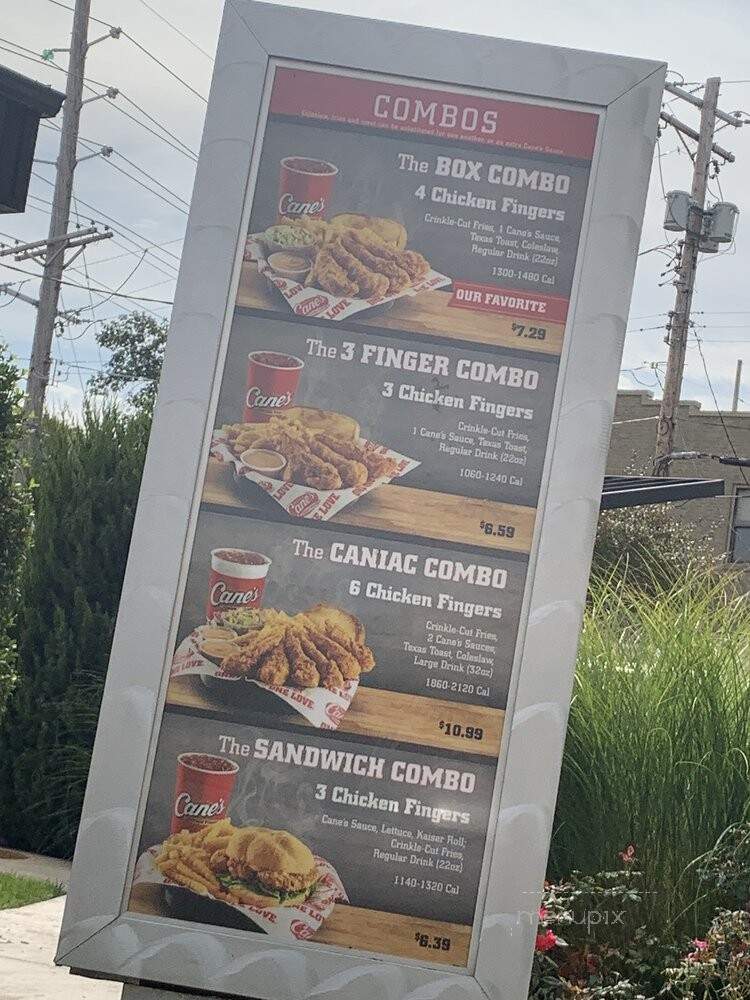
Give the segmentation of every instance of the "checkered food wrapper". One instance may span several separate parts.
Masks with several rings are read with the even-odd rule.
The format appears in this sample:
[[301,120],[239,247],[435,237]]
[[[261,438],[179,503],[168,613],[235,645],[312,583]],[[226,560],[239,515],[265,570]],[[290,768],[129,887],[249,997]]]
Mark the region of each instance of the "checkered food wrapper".
[[[255,923],[260,930],[270,935],[300,940],[305,940],[313,936],[331,914],[337,902],[349,902],[339,875],[333,866],[321,857],[314,855],[318,880],[312,894],[306,901],[295,906],[264,907],[216,900],[221,904],[242,913]],[[148,849],[139,857],[135,871],[133,885],[154,884],[175,887],[179,885],[162,873],[155,863],[161,849],[160,845]],[[207,890],[202,898],[215,899]],[[185,893],[193,891],[180,886]]]
[[403,297],[415,295],[423,291],[439,288],[451,284],[451,278],[432,269],[415,282],[397,294],[378,296],[366,299],[336,295],[323,290],[277,274],[268,263],[265,249],[259,238],[260,234],[253,234],[247,238],[244,259],[257,264],[258,270],[281,294],[294,314],[303,317],[315,317],[333,321],[340,321],[365,310],[388,303]]
[[220,665],[204,656],[199,649],[202,636],[202,627],[198,627],[177,646],[172,662],[171,676],[210,676],[228,685],[252,684],[276,696],[300,714],[312,725],[320,729],[337,730],[356,693],[359,685],[358,680],[346,680],[343,687],[332,690],[321,687],[303,689],[285,685],[270,685],[253,678],[239,678],[225,674]]
[[361,438],[358,443],[367,450],[392,459],[396,467],[392,475],[379,477],[362,486],[325,490],[276,479],[248,467],[231,449],[225,433],[220,430],[215,430],[211,446],[211,455],[221,462],[232,466],[237,479],[245,479],[258,485],[284,509],[286,513],[294,517],[326,521],[349,505],[374,489],[410,472],[422,464],[417,460],[400,454],[387,447]]

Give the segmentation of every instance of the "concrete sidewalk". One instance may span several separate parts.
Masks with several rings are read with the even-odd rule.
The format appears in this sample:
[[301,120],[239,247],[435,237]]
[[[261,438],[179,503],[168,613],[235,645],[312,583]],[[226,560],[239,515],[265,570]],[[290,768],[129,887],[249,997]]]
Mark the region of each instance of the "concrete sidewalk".
[[[15,909],[0,910],[0,995],[3,1000],[119,1000],[122,988],[120,984],[87,979],[70,975],[67,969],[53,966],[53,959],[62,918],[65,899],[63,895],[55,899]],[[62,882],[59,876],[50,874],[43,876]],[[12,871],[22,874],[16,861]],[[39,870],[27,873],[39,876]]]
[[70,877],[71,863],[67,861],[10,849],[0,848],[0,872],[14,874],[20,876],[27,876],[60,884],[67,889]]

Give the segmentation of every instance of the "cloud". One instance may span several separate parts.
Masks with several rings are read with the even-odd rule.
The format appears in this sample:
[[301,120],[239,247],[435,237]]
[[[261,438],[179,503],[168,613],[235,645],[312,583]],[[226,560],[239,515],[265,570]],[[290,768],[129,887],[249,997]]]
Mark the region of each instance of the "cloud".
[[[632,0],[609,5],[582,0],[561,9],[558,0],[537,0],[533,5],[445,0],[382,0],[377,6],[363,0],[305,1],[291,4],[543,43],[663,59],[691,81],[721,72],[727,80],[748,78],[745,33],[733,27],[745,21],[745,0],[721,0],[710,8],[682,0]],[[728,405],[735,363],[750,342],[750,298],[746,276],[750,262],[743,228],[749,221],[741,217],[736,253],[705,260],[700,264],[695,299],[711,379],[720,390],[720,405]],[[89,50],[87,77],[115,87],[197,150],[206,106],[127,40],[103,40]],[[186,218],[100,159],[82,162],[76,174],[77,195],[158,244],[181,237]],[[138,115],[124,97],[116,99],[117,110],[102,101],[85,105],[80,132],[97,144],[109,144],[186,199],[191,195],[194,164],[124,116],[122,110]],[[123,28],[179,74],[192,87],[206,95],[210,83],[211,63],[136,0],[94,0],[93,15]],[[665,256],[654,252],[640,259],[636,275],[631,316],[651,315],[649,321],[631,320],[629,327],[662,327],[627,335],[623,368],[666,359],[665,323],[675,298]],[[167,266],[160,265],[150,254],[97,263],[133,248],[127,236],[95,245],[87,252],[91,281],[132,290],[163,281],[143,294],[171,300],[177,260],[164,253],[179,253],[179,242],[160,252]],[[28,0],[23,4],[5,4],[3,34],[34,50],[67,44],[71,14],[42,0]],[[642,248],[664,243],[662,187],[689,189],[692,166],[674,131],[667,130],[661,141],[661,173],[654,165],[643,231]],[[215,49],[223,3],[218,0],[159,0],[158,10],[209,53]],[[722,129],[720,142],[736,153],[736,164],[723,166],[719,179],[725,198],[745,209],[750,182],[750,129]],[[2,312],[2,335],[21,356],[28,356],[34,322],[34,307],[16,302]],[[47,231],[46,207],[34,199],[26,215],[0,218],[0,230],[25,239],[40,239]],[[695,349],[687,351],[686,391],[713,407],[701,361]],[[60,87],[65,78],[53,69],[1,53],[3,63]],[[750,85],[727,84],[722,88],[721,105],[727,110],[750,106]],[[100,362],[92,328],[77,344],[80,363],[93,366]],[[42,128],[37,157],[55,159],[57,132]],[[84,290],[64,289],[65,307],[91,307],[92,298]],[[34,197],[50,201],[52,187],[35,177],[31,189]],[[97,308],[95,319],[122,313],[125,306],[110,301]],[[679,101],[670,109],[694,125],[698,112]],[[24,278],[0,267],[0,282]],[[51,180],[53,168],[38,164],[36,171]],[[721,48],[706,48],[705,38],[721,38]],[[24,287],[25,294],[36,294],[36,280]],[[85,282],[85,274],[68,272],[71,280]],[[745,315],[726,316],[728,309],[747,310]],[[81,208],[84,223],[97,213]],[[717,183],[711,182],[712,197],[719,194]],[[93,294],[94,304],[106,297]],[[105,28],[95,24],[96,37]]]

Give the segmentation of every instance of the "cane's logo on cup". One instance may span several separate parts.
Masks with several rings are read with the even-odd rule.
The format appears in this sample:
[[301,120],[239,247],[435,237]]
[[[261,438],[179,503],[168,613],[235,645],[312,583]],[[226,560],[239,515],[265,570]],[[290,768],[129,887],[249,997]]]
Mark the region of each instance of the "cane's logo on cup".
[[273,414],[291,406],[294,400],[304,362],[298,357],[271,351],[257,351],[249,354],[245,401],[243,418],[245,423],[263,422],[268,421]]
[[210,590],[210,600],[213,606],[218,608],[235,607],[256,607],[262,588],[256,587],[246,590],[235,590],[228,588],[223,580],[219,580]]
[[246,400],[246,406],[251,409],[260,408],[283,409],[290,407],[293,398],[293,393],[288,392],[277,395],[264,395],[258,386],[254,386],[248,389]]
[[216,755],[197,752],[188,752],[179,754],[170,829],[172,834],[182,830],[194,831],[225,818],[239,767],[234,761]]
[[299,156],[289,156],[281,159],[278,198],[278,219],[305,216],[309,218],[323,218],[327,212],[333,188],[334,179],[338,173],[338,168],[330,162]]
[[271,561],[267,556],[253,551],[231,548],[222,548],[211,551],[211,567],[206,608],[206,619],[210,621],[223,611],[238,607],[253,608],[260,606],[267,576]]
[[311,202],[296,202],[292,194],[286,193],[280,196],[278,206],[278,211],[279,215],[289,217],[303,215],[308,215],[312,218],[318,218],[324,214],[327,206],[325,200],[321,199]]
[[221,798],[217,801],[208,803],[202,802],[194,802],[191,798],[190,793],[186,791],[181,793],[176,797],[174,807],[174,815],[178,818],[188,817],[193,818],[199,817],[209,819],[223,818],[226,812],[226,805],[225,800]]

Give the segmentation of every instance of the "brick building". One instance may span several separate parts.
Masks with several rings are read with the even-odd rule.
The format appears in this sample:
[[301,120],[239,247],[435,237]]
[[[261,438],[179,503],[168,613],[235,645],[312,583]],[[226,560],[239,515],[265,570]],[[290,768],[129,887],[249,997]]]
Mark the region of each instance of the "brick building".
[[[721,465],[713,460],[688,461],[671,463],[670,475],[725,480],[727,496],[686,501],[674,504],[674,515],[693,525],[697,535],[711,538],[717,555],[727,553],[730,561],[750,563],[750,470]],[[627,473],[651,475],[659,403],[649,391],[620,390],[618,394],[607,465],[607,474],[618,475]],[[695,451],[726,455],[733,454],[728,435],[738,455],[750,458],[750,412],[721,412],[703,410],[700,403],[685,400],[680,402],[675,439],[675,451]]]

